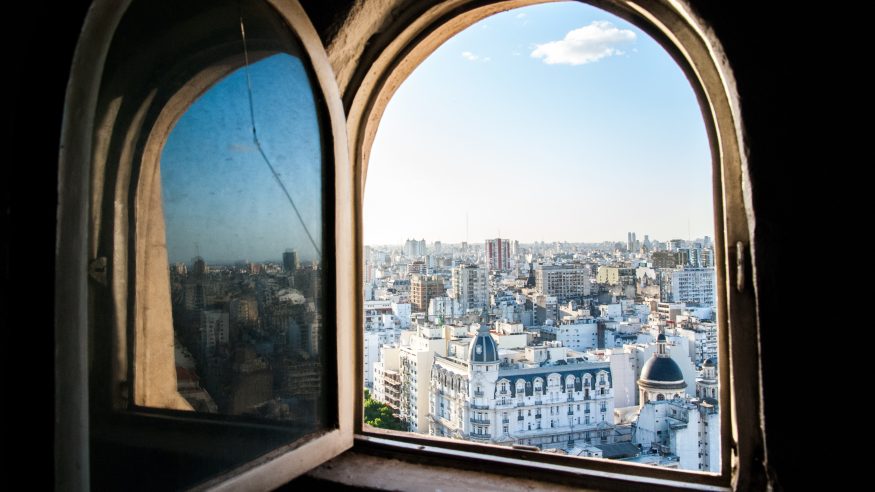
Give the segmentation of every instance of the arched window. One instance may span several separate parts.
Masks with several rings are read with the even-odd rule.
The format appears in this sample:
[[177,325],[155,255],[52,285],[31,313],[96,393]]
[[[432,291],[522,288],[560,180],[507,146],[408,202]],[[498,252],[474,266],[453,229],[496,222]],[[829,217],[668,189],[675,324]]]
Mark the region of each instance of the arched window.
[[[143,303],[157,294],[149,288],[139,289],[133,284],[160,286],[146,265],[162,263],[147,256],[156,227],[149,207],[137,206],[156,202],[157,187],[144,188],[148,176],[143,174],[145,149],[155,150],[150,134],[136,129],[139,124],[151,125],[166,93],[132,95],[119,86],[117,101],[100,93],[102,80],[113,83],[113,64],[120,60],[105,57],[115,40],[124,43],[126,32],[118,26],[128,4],[110,8],[98,4],[83,32],[83,40],[72,71],[61,161],[58,251],[59,333],[59,346],[88,346],[86,320],[96,313],[97,322],[110,327],[95,330],[100,336],[91,354],[97,368],[93,374],[72,369],[86,367],[83,356],[59,364],[60,401],[76,400],[75,393],[88,394],[99,416],[125,409],[126,402],[161,402],[152,408],[162,408],[175,401],[171,370],[146,387],[164,386],[165,392],[143,391],[134,383],[147,381],[142,374],[156,374],[160,369],[143,367],[162,358],[141,354],[161,345],[142,328],[145,318]],[[349,340],[358,300],[355,238],[360,235],[353,225],[368,162],[369,147],[386,100],[421,57],[455,30],[504,7],[462,1],[450,12],[442,7],[397,15],[379,10],[369,21],[385,35],[375,36],[354,55],[335,61],[349,115],[350,140],[335,138],[325,146],[336,161],[348,146],[353,149],[355,162],[341,166],[333,191],[340,198],[327,207],[340,232],[333,247],[324,244],[325,266],[350,271],[324,277],[328,322],[333,317],[344,336],[337,339],[336,387],[341,399],[362,398],[360,388],[352,388],[356,373],[342,361],[355,360]],[[732,339],[733,387],[726,391],[736,395],[756,395],[756,356],[744,356],[745,352],[756,353],[745,341],[755,340],[750,279],[750,240],[754,230],[746,219],[756,215],[741,195],[749,193],[742,137],[744,128],[729,66],[711,30],[687,10],[686,2],[607,3],[603,4],[648,28],[681,61],[703,103],[719,171],[714,187],[721,190],[719,265],[723,268],[737,259],[739,267],[720,270],[719,285],[736,287],[720,294],[726,308],[719,325],[723,339]],[[313,47],[322,47],[317,33],[300,27],[307,16],[294,2],[276,2],[281,17],[301,40],[320,86],[316,99],[324,103],[332,137],[342,135],[344,117],[338,90],[326,93],[324,85],[332,73],[326,57],[314,63]],[[344,439],[330,446],[321,438],[311,444],[336,451],[313,453],[310,460],[286,468],[260,485],[272,487],[352,444],[352,405],[338,404],[337,419],[328,419],[328,427],[335,426]],[[752,450],[759,450],[759,437],[742,432],[734,437],[739,455],[741,484],[749,482]],[[757,416],[758,402],[738,398],[731,414],[743,422]],[[88,417],[87,404],[78,411],[70,411],[61,427],[74,428]],[[191,33],[193,15],[175,15],[170,29]],[[152,43],[135,40],[141,63],[153,60]],[[353,27],[363,21],[351,16],[339,31],[358,43]],[[702,479],[703,484],[729,484],[730,472],[725,465],[719,477]],[[174,51],[186,55],[187,43],[171,43]],[[306,334],[289,335],[292,344],[302,345]],[[191,89],[190,100],[205,91],[207,84]],[[95,437],[100,435],[100,418],[91,421]],[[213,322],[214,331],[224,338],[221,322]],[[213,38],[203,44],[207,48],[222,45]],[[139,105],[147,98],[157,101],[157,106]],[[346,174],[355,172],[355,191]],[[116,160],[123,164],[109,169],[105,163]],[[251,36],[254,52],[258,50],[257,36]],[[135,360],[144,364],[128,372]],[[136,21],[150,26],[148,16]],[[217,70],[226,74],[232,63]],[[197,63],[190,63],[191,70],[201,70]],[[184,75],[175,82],[194,80]],[[171,80],[175,71],[163,70]],[[88,375],[94,388],[88,393]],[[248,476],[260,476],[251,467]],[[96,196],[89,195],[89,180]],[[144,86],[154,81],[146,76]]]

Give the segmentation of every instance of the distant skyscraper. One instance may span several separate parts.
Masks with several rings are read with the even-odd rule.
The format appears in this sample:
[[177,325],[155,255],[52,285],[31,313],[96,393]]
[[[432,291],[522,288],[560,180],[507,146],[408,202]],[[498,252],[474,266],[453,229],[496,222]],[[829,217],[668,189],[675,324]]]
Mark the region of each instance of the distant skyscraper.
[[298,257],[296,251],[290,249],[283,253],[283,270],[289,272],[293,272],[297,270],[299,265],[298,262]]
[[494,271],[508,271],[510,268],[510,240],[497,238],[496,239],[486,240],[485,245],[487,269]]
[[418,240],[413,239],[409,239],[405,241],[404,252],[405,256],[410,257],[415,257],[424,256],[426,253],[426,243],[424,239]]

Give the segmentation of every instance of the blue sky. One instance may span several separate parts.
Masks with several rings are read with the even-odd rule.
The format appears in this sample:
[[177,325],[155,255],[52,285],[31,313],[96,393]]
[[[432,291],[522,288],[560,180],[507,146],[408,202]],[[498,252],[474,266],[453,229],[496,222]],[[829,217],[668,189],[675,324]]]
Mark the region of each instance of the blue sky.
[[[450,39],[421,64],[400,87],[385,111],[372,150],[365,193],[364,226],[365,244],[398,244],[411,237],[446,243],[500,236],[523,241],[624,241],[628,230],[657,239],[713,236],[710,153],[700,110],[688,81],[665,51],[636,27],[593,7],[572,2],[529,7],[491,16]],[[303,261],[317,259],[315,249],[252,141],[245,73],[238,69],[201,96],[174,126],[163,151],[161,165],[169,260],[190,261],[197,245],[202,256],[212,262],[279,260],[284,249],[295,248]],[[317,241],[321,238],[321,152],[314,97],[301,60],[280,54],[251,65],[257,129],[264,148]]]
[[[169,258],[171,262],[188,261],[195,255],[195,243],[207,262],[226,262],[246,259],[252,261],[279,260],[287,248],[297,249],[300,260],[317,260],[317,255],[292,208],[255,146],[252,136],[245,71],[240,69],[222,80],[200,97],[183,115],[171,131],[162,153],[161,164],[162,188]],[[269,57],[250,66],[256,127],[264,150],[295,202],[317,244],[321,244],[321,143],[313,93],[303,65],[298,58],[282,54]]]
[[379,127],[369,164],[364,207],[365,244],[398,244],[411,237],[457,243],[466,238],[475,243],[498,235],[527,242],[538,240],[586,241],[625,240],[627,230],[659,239],[714,236],[710,152],[701,112],[692,89],[679,67],[658,44],[633,25],[594,7],[571,2],[527,7],[492,16],[468,28],[442,45],[409,76],[389,103]]

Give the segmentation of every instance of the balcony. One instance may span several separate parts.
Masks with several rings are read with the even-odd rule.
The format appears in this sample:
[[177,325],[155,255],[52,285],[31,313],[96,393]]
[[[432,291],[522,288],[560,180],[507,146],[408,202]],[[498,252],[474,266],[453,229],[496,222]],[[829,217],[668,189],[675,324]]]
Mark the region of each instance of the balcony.
[[473,409],[480,410],[485,410],[489,409],[489,405],[485,404],[475,404],[473,403],[469,406]]
[[523,415],[519,415],[517,418],[518,421],[523,421],[525,417]]
[[468,438],[472,440],[479,441],[490,441],[492,437],[488,434],[482,434],[470,433],[472,434],[468,434]]
[[470,422],[474,424],[485,425],[489,425],[491,420],[487,419],[483,419],[475,417],[471,417]]
[[484,395],[483,391],[477,390],[473,393],[475,397],[483,397]]
[[507,418],[503,418],[502,421],[503,424],[509,424],[509,419]]
[[569,392],[567,396],[567,401],[570,402],[574,401],[574,396],[573,394]]
[[542,418],[542,414],[538,413],[537,414],[536,412],[535,417],[538,419]]

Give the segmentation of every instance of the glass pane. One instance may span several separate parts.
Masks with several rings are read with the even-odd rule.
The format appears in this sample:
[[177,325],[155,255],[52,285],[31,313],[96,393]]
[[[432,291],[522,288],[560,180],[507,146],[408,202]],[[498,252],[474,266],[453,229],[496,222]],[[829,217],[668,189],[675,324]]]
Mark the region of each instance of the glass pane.
[[364,199],[364,419],[368,425],[489,444],[534,446],[542,452],[628,461],[689,470],[719,472],[721,447],[718,382],[712,158],[702,114],[688,79],[666,51],[638,27],[594,7],[571,2],[528,7],[487,17],[446,42],[410,74],[386,108],[370,154]]
[[[169,134],[161,156],[160,171],[169,268],[178,392],[195,412],[282,422],[309,433],[325,425],[325,338],[324,329],[323,152],[317,101],[305,62],[296,53],[252,52],[243,65],[213,85],[186,110]],[[257,40],[252,30],[246,34]]]

